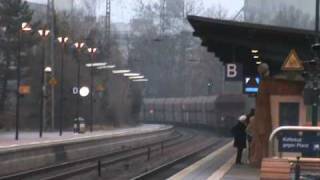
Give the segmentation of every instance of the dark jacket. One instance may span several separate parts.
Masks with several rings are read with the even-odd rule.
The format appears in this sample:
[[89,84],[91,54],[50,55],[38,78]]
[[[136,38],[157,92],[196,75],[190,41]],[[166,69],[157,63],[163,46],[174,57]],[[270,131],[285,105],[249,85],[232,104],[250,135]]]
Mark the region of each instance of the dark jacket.
[[231,131],[233,135],[234,139],[234,147],[238,148],[242,148],[242,149],[246,148],[246,127],[244,123],[238,122],[232,129]]

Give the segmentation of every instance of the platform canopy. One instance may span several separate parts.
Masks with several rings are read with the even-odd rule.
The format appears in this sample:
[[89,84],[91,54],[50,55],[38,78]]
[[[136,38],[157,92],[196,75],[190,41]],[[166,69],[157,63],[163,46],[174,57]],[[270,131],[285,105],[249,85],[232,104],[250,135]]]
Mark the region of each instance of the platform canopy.
[[251,50],[257,50],[259,51],[258,55],[261,61],[269,64],[270,68],[271,74],[275,74],[281,72],[281,66],[292,49],[296,50],[300,59],[304,60],[304,61],[312,59],[313,55],[311,47],[315,39],[315,31],[290,28],[265,25],[233,21],[215,19],[196,16],[188,16],[188,20],[194,29],[194,36],[199,37],[202,41],[202,45],[208,48],[208,52],[214,52],[217,57],[224,63],[233,62],[239,62],[244,64],[244,75],[255,75],[257,67],[256,61],[253,57]]

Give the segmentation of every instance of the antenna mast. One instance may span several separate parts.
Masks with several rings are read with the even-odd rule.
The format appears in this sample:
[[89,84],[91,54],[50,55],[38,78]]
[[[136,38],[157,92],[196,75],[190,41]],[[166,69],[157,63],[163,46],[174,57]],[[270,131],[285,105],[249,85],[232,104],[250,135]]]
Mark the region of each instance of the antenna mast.
[[160,0],[160,36],[164,35],[165,30],[165,26],[166,10],[166,0]]
[[105,25],[105,31],[106,53],[107,62],[110,62],[111,56],[110,57],[111,50],[111,46],[110,48],[111,42],[110,43],[111,39],[111,0],[106,0],[106,8]]

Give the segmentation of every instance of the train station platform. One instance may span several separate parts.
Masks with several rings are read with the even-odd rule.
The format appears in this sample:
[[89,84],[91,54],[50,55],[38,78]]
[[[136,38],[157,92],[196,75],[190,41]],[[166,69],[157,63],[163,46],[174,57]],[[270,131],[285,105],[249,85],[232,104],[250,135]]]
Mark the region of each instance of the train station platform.
[[75,134],[72,132],[64,132],[62,137],[57,132],[53,133],[45,132],[40,140],[38,132],[21,132],[19,141],[14,140],[13,133],[8,133],[4,132],[0,133],[0,176],[9,175],[13,173],[26,171],[32,169],[50,166],[66,162],[73,161],[89,157],[98,156],[102,154],[107,154],[127,149],[150,144],[155,142],[164,140],[170,138],[174,132],[173,126],[165,125],[140,125],[140,126],[104,131],[100,131],[88,132],[84,134]]
[[233,165],[229,171],[223,176],[222,180],[259,180],[260,178],[260,170],[256,168],[249,166],[251,165],[245,164],[241,164],[243,165]]
[[146,124],[138,126],[126,128],[122,128],[104,131],[98,131],[88,132],[81,134],[70,132],[63,132],[63,135],[60,137],[58,132],[44,132],[42,138],[39,138],[39,132],[19,132],[19,139],[17,142],[14,138],[14,132],[0,132],[0,152],[21,148],[34,147],[45,145],[51,145],[63,143],[78,142],[80,141],[93,140],[101,138],[114,138],[123,136],[127,136],[139,134],[143,134],[152,132],[159,131],[171,128],[171,126],[159,125],[155,125]]
[[[194,179],[201,180],[259,180],[259,173],[260,175],[259,169],[254,168],[245,163],[240,165],[236,165],[235,162],[236,154],[236,150],[233,146],[233,142],[231,142],[224,146],[213,152],[204,158],[184,169],[168,179],[171,180],[196,180]],[[243,162],[247,162],[246,155],[246,151],[243,154]]]

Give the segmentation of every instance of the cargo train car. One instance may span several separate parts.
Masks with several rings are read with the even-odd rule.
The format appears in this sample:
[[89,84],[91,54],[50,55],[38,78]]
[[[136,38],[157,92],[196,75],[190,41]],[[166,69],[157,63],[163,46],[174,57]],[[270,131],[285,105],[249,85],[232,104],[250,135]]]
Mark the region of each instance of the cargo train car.
[[150,98],[144,99],[142,111],[141,115],[144,122],[149,123],[158,123],[175,124],[194,127],[201,127],[212,128],[221,131],[225,131],[231,128],[237,121],[237,117],[242,114],[246,112],[246,95],[215,95],[213,96],[192,97],[184,98]]

